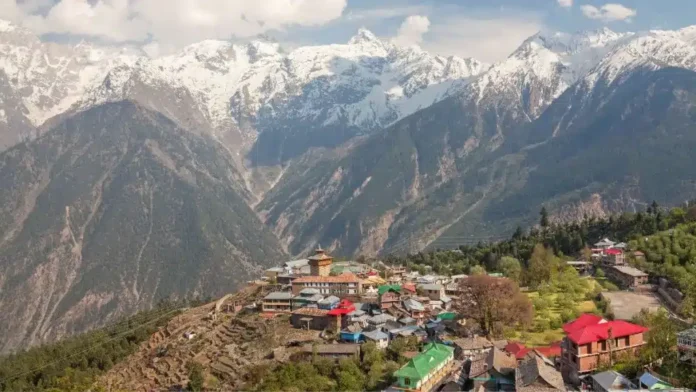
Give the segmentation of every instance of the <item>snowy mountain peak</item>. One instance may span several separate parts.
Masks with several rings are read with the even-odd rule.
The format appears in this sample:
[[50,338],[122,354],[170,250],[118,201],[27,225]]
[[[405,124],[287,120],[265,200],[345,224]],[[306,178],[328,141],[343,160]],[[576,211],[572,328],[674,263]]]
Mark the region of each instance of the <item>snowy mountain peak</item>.
[[377,36],[367,29],[363,28],[360,28],[357,33],[357,34],[352,37],[348,42],[349,45],[377,45],[382,46],[384,43]]

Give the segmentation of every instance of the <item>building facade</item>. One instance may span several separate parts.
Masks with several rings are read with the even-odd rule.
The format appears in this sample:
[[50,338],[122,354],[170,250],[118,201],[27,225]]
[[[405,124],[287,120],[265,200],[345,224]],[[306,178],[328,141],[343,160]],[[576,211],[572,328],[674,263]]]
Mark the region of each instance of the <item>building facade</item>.
[[585,314],[572,322],[565,324],[563,328],[566,335],[561,344],[561,366],[563,371],[568,373],[572,378],[594,371],[603,364],[608,363],[613,359],[626,355],[634,355],[645,343],[643,335],[647,328],[621,320],[609,321],[592,314]]
[[324,250],[319,247],[315,250],[315,254],[308,258],[310,267],[310,275],[314,276],[318,276],[327,277],[330,275],[333,258],[327,254]]
[[634,267],[622,265],[616,265],[609,268],[605,271],[608,278],[613,281],[622,288],[627,289],[631,289],[648,283],[648,274]]
[[273,292],[264,297],[262,304],[262,312],[290,312],[292,309],[292,301],[293,295],[289,292]]
[[679,360],[684,363],[692,365],[696,365],[696,328],[692,328],[687,330],[682,331],[677,334],[677,347],[679,354]]
[[292,292],[296,294],[306,288],[313,288],[318,290],[321,295],[333,295],[339,297],[343,297],[353,295],[357,295],[361,293],[361,288],[360,279],[354,274],[347,273],[336,276],[305,276],[295,279],[292,283]]

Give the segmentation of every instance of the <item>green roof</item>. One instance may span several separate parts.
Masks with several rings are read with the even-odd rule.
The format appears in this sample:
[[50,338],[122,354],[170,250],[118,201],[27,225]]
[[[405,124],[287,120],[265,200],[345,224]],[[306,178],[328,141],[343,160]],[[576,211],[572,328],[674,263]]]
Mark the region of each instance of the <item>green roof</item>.
[[454,350],[455,349],[446,345],[437,343],[429,343],[424,346],[424,350],[412,359],[405,365],[394,373],[394,377],[405,377],[416,380],[420,380],[429,374],[432,370],[446,361],[453,355]]
[[395,291],[400,293],[401,291],[401,287],[402,286],[394,284],[396,285],[382,285],[378,287],[378,293],[380,296],[389,291]]
[[437,319],[444,320],[455,320],[457,315],[456,313],[450,312],[445,312],[437,315]]

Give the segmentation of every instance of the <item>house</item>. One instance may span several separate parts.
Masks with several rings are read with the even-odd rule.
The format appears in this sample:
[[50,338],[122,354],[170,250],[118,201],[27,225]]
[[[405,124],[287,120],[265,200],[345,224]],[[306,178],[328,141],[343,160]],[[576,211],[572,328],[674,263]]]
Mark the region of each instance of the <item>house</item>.
[[371,317],[366,320],[368,325],[376,329],[380,329],[381,328],[389,321],[393,321],[396,319],[392,316],[387,314],[379,314],[381,315],[376,315]]
[[696,327],[694,327],[677,333],[677,349],[679,353],[679,360],[682,362],[693,365],[696,365]]
[[629,379],[617,372],[612,370],[611,370],[595,374],[590,377],[592,389],[593,391],[606,392],[617,390],[623,390],[636,389],[636,387]]
[[308,258],[308,262],[310,267],[310,276],[328,277],[330,275],[333,258],[327,254],[320,246],[315,250],[315,254]]
[[300,291],[297,295],[292,298],[292,305],[293,309],[298,309],[304,307],[310,306],[314,307],[318,307],[318,304],[324,297],[320,294],[318,289],[310,288],[305,288]]
[[355,343],[359,343],[362,339],[362,326],[359,324],[353,323],[355,324],[351,324],[340,332],[340,337],[341,341]]
[[292,309],[292,301],[293,297],[292,293],[288,292],[273,292],[265,296],[262,302],[262,312],[290,312]]
[[515,371],[515,387],[517,392],[539,392],[566,391],[562,375],[555,367],[554,362],[547,358],[537,351],[533,350],[520,362],[518,367]]
[[406,316],[399,319],[398,322],[406,326],[415,325],[417,324],[417,320],[409,316]]
[[420,323],[425,317],[425,308],[423,304],[413,299],[410,298],[404,301],[403,300],[403,305],[406,310],[410,313],[410,317],[419,321]]
[[476,335],[464,338],[454,339],[455,355],[458,359],[471,359],[476,357],[480,357],[489,352],[494,347],[492,342],[488,339],[484,337]]
[[639,383],[638,387],[641,389],[645,388],[651,390],[674,390],[673,386],[650,373],[646,372],[638,378]]
[[443,285],[439,283],[434,283],[432,284],[423,284],[419,286],[425,296],[426,296],[432,300],[439,301],[446,296],[445,289]]
[[328,316],[328,311],[323,309],[309,308],[304,307],[293,311],[291,315],[291,323],[294,328],[312,330],[323,330],[329,327],[330,320]]
[[503,350],[508,353],[512,355],[517,359],[521,359],[531,350],[521,343],[517,342],[509,342],[504,348]]
[[300,275],[290,274],[280,274],[276,276],[276,283],[282,285],[291,285],[292,281],[293,281],[299,277],[300,277]]
[[467,362],[466,368],[467,374],[466,379],[469,383],[473,383],[472,389],[476,389],[482,387],[487,391],[515,391],[515,370],[518,365],[517,361],[514,356],[499,349],[494,346],[488,353]]
[[594,371],[602,364],[610,361],[610,355],[615,356],[635,354],[645,343],[643,335],[647,330],[647,328],[621,320],[608,321],[599,316],[591,314],[584,314],[577,319],[562,326],[566,335],[561,346],[561,366],[563,371],[568,373],[573,380],[582,375]]
[[337,333],[339,332],[341,328],[346,327],[348,324],[349,319],[348,315],[355,311],[356,309],[355,305],[349,300],[344,299],[339,302],[337,307],[333,309],[328,311],[327,315],[331,318],[334,325]]
[[387,281],[377,275],[371,275],[364,279],[363,279],[361,283],[364,291],[366,291],[369,289],[375,289],[375,292],[377,292],[377,288],[380,286],[387,284]]
[[363,332],[363,336],[366,341],[370,341],[375,342],[378,348],[382,349],[386,349],[388,345],[389,341],[389,336],[384,332],[377,330],[371,331]]
[[271,281],[275,281],[277,280],[277,276],[284,273],[285,269],[281,267],[275,267],[267,269],[264,272],[264,276],[270,280]]
[[301,353],[307,358],[310,358],[315,355],[320,357],[334,359],[338,360],[344,358],[360,358],[360,344],[317,344],[315,345],[309,344],[302,347]]
[[292,275],[300,275],[304,273],[309,273],[309,259],[301,259],[297,260],[294,260],[283,263],[283,268],[287,274]]
[[407,270],[405,266],[397,265],[393,266],[387,266],[385,270],[385,275],[388,277],[396,276],[400,277],[404,276],[407,272]]
[[337,297],[332,295],[321,300],[317,303],[318,308],[323,309],[329,310],[333,309],[337,307],[341,299]]
[[594,245],[595,248],[604,249],[608,249],[614,246],[615,242],[612,241],[607,238],[605,238],[596,243]]
[[416,289],[416,285],[412,283],[405,283],[401,285],[402,290],[402,294],[408,295],[412,295],[416,294],[417,290]]
[[624,252],[620,249],[611,248],[604,250],[603,255],[603,263],[606,265],[621,265],[625,264],[625,257]]
[[313,288],[319,290],[319,293],[325,295],[334,295],[340,297],[351,295],[356,296],[361,293],[360,280],[356,275],[350,273],[347,273],[336,276],[303,276],[292,281],[292,290],[294,294],[299,294],[300,291],[306,288]]
[[378,293],[380,305],[381,309],[387,309],[391,307],[400,303],[401,297],[401,286],[397,285],[383,285],[378,287]]
[[423,351],[408,361],[409,362],[393,374],[397,381],[394,388],[403,390],[414,391],[429,391],[443,380],[447,376],[454,361],[454,349],[443,344],[435,343],[429,343],[424,346]]
[[632,289],[648,283],[648,274],[634,267],[623,265],[615,265],[605,271],[608,278],[617,283],[621,287],[625,289]]

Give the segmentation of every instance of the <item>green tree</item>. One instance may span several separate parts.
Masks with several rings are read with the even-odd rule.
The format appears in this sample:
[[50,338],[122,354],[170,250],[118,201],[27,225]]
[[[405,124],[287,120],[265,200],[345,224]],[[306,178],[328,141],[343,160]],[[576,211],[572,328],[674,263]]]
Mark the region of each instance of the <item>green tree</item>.
[[528,264],[528,268],[526,272],[526,281],[531,288],[538,288],[541,284],[550,282],[557,276],[559,262],[558,258],[554,255],[552,250],[545,247],[541,244],[536,244],[534,248]]
[[366,378],[364,374],[363,374],[355,360],[351,359],[342,359],[339,363],[336,374],[338,383],[338,389],[341,391],[364,391]]
[[541,210],[540,211],[540,219],[539,223],[542,228],[547,228],[549,225],[549,220],[548,213],[545,207],[542,206]]
[[197,392],[202,391],[204,386],[204,381],[203,368],[201,364],[197,362],[190,362],[187,364],[189,381],[188,384],[188,388],[190,391]]
[[501,258],[499,264],[499,268],[505,277],[508,277],[519,284],[522,272],[522,268],[520,262],[515,257],[505,256]]
[[479,265],[477,265],[472,267],[471,268],[469,274],[472,275],[485,275],[486,273],[486,272],[485,268]]
[[597,268],[595,271],[595,277],[601,279],[605,278],[605,274],[603,270],[601,268]]

